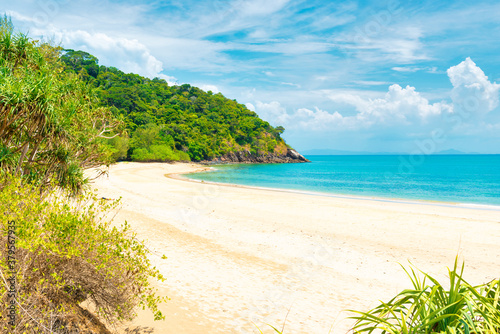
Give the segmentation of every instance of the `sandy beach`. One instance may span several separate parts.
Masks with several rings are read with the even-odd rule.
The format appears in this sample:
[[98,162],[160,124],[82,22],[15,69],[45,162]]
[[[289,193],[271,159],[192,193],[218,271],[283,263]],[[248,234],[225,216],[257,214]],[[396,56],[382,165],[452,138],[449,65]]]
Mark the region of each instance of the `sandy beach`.
[[445,281],[448,267],[452,266],[457,253],[466,262],[465,277],[472,284],[485,283],[500,274],[500,211],[420,202],[406,203],[358,198],[331,197],[300,193],[210,184],[185,180],[172,174],[193,172],[207,167],[194,164],[121,163],[111,166],[109,173],[93,182],[100,196],[112,199],[123,198],[116,218],[117,222],[127,221],[154,253],[151,259],[168,280],[155,286],[172,299],[162,307],[166,316],[166,321],[153,322],[150,314],[141,311],[138,318],[121,329],[122,333],[258,333],[254,323],[266,333],[274,332],[265,324],[271,324],[280,329],[286,318],[285,333],[346,333],[352,324],[345,309],[366,310],[391,297],[410,284],[399,264],[407,265],[409,260],[419,268]]

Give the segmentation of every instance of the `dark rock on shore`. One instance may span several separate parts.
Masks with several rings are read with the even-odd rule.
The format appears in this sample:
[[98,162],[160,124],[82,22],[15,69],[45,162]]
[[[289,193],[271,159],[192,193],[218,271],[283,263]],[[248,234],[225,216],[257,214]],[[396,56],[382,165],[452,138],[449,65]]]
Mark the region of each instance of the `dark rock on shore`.
[[241,151],[228,153],[222,156],[214,158],[212,160],[202,161],[200,163],[207,164],[213,164],[236,163],[292,163],[311,162],[296,151],[292,149],[288,149],[286,155],[270,154],[263,155],[259,155],[253,154],[248,151]]

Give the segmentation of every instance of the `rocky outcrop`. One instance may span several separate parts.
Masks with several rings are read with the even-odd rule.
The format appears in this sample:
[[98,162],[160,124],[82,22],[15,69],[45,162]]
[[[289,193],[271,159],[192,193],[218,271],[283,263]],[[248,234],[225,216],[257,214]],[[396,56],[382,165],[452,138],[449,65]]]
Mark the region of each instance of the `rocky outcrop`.
[[202,163],[209,164],[232,163],[290,163],[311,162],[296,151],[292,149],[288,149],[286,155],[271,154],[261,155],[253,154],[248,151],[241,151],[228,153],[222,156],[220,156],[208,161],[202,161]]
[[291,157],[292,159],[301,161],[302,162],[310,162],[310,161],[296,151],[292,149],[287,149],[287,157]]

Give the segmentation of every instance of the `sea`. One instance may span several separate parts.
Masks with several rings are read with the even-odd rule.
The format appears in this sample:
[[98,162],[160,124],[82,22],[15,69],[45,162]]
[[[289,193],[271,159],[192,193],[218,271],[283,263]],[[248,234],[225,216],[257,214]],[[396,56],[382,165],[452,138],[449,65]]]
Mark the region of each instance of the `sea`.
[[489,208],[500,209],[500,155],[344,155],[314,156],[307,156],[311,163],[277,164],[247,164],[217,165],[210,171],[186,175],[190,178],[202,181],[224,183],[316,193],[333,196],[343,196],[368,197],[384,200],[403,200],[436,202],[446,204],[461,204]]

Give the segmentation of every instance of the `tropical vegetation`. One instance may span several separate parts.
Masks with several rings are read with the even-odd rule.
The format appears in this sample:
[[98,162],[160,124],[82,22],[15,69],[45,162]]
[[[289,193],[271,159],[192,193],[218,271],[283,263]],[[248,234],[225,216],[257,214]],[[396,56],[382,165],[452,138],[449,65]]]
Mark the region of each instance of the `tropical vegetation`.
[[500,333],[500,280],[496,279],[488,283],[474,286],[466,282],[463,277],[464,265],[459,266],[456,258],[453,269],[448,269],[449,283],[444,285],[430,275],[410,266],[410,270],[403,268],[411,280],[413,286],[401,292],[388,302],[383,302],[378,306],[367,312],[354,311],[357,315],[353,316],[357,321],[352,330],[356,333],[425,334],[438,333],[454,334],[485,333]]
[[108,332],[103,323],[111,325],[133,318],[137,307],[149,308],[157,320],[163,317],[157,306],[166,298],[159,298],[150,284],[150,279],[164,279],[150,263],[148,249],[130,230],[129,226],[113,224],[107,215],[118,203],[98,199],[85,188],[89,178],[83,170],[111,163],[115,152],[110,150],[109,140],[115,140],[123,123],[115,118],[111,110],[99,101],[99,93],[96,88],[82,80],[78,74],[65,71],[65,65],[60,59],[60,49],[34,41],[26,35],[15,33],[10,19],[4,16],[0,21],[0,293],[0,331],[6,333],[59,333]]
[[274,127],[259,118],[257,114],[243,105],[225,97],[220,93],[207,92],[187,84],[170,86],[165,80],[159,78],[149,79],[136,74],[127,74],[113,67],[99,66],[97,58],[83,51],[61,50],[61,60],[65,63],[65,72],[76,73],[85,81],[96,88],[103,105],[110,106],[113,115],[124,122],[126,131],[108,143],[114,151],[114,158],[120,160],[149,161],[182,160],[208,160],[233,152],[245,151],[255,155],[264,155],[271,154],[286,155],[287,147],[281,136],[284,130],[282,126]]

